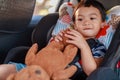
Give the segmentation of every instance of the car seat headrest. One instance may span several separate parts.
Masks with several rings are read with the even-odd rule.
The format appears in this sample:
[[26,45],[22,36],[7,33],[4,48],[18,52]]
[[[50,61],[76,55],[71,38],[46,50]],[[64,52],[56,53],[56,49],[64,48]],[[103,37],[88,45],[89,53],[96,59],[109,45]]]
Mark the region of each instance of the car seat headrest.
[[27,26],[30,22],[32,17],[35,5],[36,0],[28,0],[30,1],[26,0],[3,0],[1,1],[0,2],[0,31],[7,31],[5,32],[10,31],[14,31],[21,30],[27,27]]

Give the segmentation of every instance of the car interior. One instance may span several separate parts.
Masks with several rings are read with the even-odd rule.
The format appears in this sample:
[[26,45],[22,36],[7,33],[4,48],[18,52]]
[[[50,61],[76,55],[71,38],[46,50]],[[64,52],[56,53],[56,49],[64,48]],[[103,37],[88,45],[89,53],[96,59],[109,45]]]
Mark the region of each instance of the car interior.
[[[59,12],[58,12],[60,5],[65,2],[71,2],[75,3],[75,1],[78,2],[81,0],[60,0],[58,7],[54,13],[50,13],[37,20],[33,19],[33,13],[35,8],[36,0],[11,0],[13,1],[7,0],[2,0],[0,3],[1,8],[0,11],[0,18],[1,16],[0,23],[0,63],[3,64],[3,63],[6,64],[11,61],[20,63],[24,63],[25,57],[28,50],[31,46],[34,43],[38,43],[39,49],[40,50],[47,45],[48,42],[52,35],[51,34],[59,17]],[[108,48],[107,53],[101,65],[97,70],[93,71],[90,76],[88,76],[87,80],[119,80],[120,78],[120,71],[118,74],[116,71],[115,72],[117,63],[120,61],[120,46],[119,48],[120,40],[120,33],[119,28],[120,30],[120,24],[118,24],[118,26],[113,36],[109,47]],[[106,11],[117,5],[120,6],[120,0],[96,0],[99,1],[105,6]],[[86,75],[85,77],[83,80],[87,79],[86,78]],[[76,80],[81,78],[78,77]],[[33,22],[37,21],[36,22],[36,23]]]

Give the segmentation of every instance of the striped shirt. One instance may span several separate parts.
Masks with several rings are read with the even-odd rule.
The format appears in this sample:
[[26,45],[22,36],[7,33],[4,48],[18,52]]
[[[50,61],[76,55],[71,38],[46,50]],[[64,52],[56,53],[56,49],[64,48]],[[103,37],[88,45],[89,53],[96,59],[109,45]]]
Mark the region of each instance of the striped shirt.
[[95,40],[96,45],[91,49],[92,51],[93,57],[96,58],[100,58],[105,56],[106,51],[106,47],[103,45],[105,44],[103,44],[96,39]]

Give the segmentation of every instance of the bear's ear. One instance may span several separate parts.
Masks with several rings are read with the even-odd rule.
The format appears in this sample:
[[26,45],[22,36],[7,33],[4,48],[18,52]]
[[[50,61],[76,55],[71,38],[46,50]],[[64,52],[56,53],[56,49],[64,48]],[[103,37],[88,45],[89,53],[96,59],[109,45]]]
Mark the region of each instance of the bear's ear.
[[12,74],[10,74],[7,78],[6,80],[15,80],[15,75],[17,74],[14,73]]
[[31,64],[35,58],[36,53],[37,55],[38,48],[38,44],[36,43],[34,43],[30,48],[27,53],[25,60],[25,64],[30,65],[31,65]]

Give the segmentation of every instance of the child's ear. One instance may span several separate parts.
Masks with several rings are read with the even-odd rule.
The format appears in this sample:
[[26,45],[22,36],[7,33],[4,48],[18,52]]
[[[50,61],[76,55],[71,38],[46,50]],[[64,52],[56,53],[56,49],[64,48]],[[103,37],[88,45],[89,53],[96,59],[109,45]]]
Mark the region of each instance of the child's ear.
[[107,25],[107,22],[105,21],[101,23],[101,28],[104,28],[105,25]]

